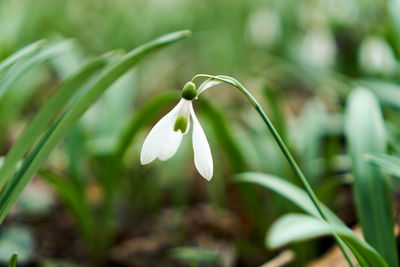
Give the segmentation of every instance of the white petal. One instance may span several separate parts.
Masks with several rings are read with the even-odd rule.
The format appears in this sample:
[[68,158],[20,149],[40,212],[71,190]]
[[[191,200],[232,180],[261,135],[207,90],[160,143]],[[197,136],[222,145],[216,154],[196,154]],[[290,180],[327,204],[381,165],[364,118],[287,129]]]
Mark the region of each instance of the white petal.
[[182,107],[180,109],[178,116],[181,116],[186,118],[187,122],[187,126],[185,132],[182,134],[187,134],[190,128],[190,116],[191,110],[193,106],[192,105],[192,101],[188,101],[188,100],[183,99],[180,101],[183,101]]
[[176,132],[171,129],[168,140],[164,141],[166,142],[163,149],[162,150],[158,157],[159,159],[163,161],[167,160],[173,156],[176,152],[178,149],[182,139],[183,135],[181,132],[182,131],[176,131]]
[[184,102],[181,100],[177,105],[154,126],[146,138],[143,144],[140,159],[142,165],[147,164],[151,162],[159,156],[163,150],[166,143],[165,141],[169,139],[169,135],[171,134],[171,128],[173,132],[173,128],[175,119]]
[[194,157],[195,165],[197,169],[202,176],[209,181],[212,177],[213,173],[213,162],[211,153],[209,145],[207,139],[203,130],[194,112],[193,107],[191,107],[191,113],[193,121],[193,133],[192,140],[194,153]]
[[201,95],[200,94],[208,89],[221,83],[221,81],[216,80],[208,79],[199,86],[197,96]]
[[[188,101],[188,100],[183,99],[181,100],[182,104],[179,110],[173,119],[174,121],[173,125],[172,126],[169,130],[170,131],[168,139],[165,139],[165,144],[163,149],[159,155],[158,158],[163,161],[167,160],[173,156],[176,152],[178,149],[182,139],[183,135],[184,135],[189,131],[190,125],[190,111],[192,107],[192,101]],[[178,131],[174,131],[174,127],[175,121],[179,116],[185,117],[187,121],[187,124],[185,132],[183,134],[179,129]]]

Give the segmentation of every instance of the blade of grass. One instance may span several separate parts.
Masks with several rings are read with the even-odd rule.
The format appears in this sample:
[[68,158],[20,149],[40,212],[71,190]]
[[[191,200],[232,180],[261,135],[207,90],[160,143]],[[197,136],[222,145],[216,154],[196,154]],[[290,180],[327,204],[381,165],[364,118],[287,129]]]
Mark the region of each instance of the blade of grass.
[[231,163],[233,169],[237,172],[246,170],[247,165],[245,158],[236,142],[236,141],[232,133],[233,132],[222,111],[218,109],[208,101],[204,100],[201,104],[205,114],[212,127],[213,131],[213,135],[226,153],[227,156]]
[[43,49],[36,55],[31,58],[25,62],[12,66],[5,76],[0,82],[0,98],[12,84],[22,77],[27,72],[38,65],[55,57],[64,53],[69,50],[73,48],[73,42],[69,40],[47,47]]
[[105,91],[109,86],[141,59],[145,56],[157,49],[187,37],[191,33],[188,31],[180,31],[165,35],[135,49],[123,57],[116,63],[107,68],[85,93],[74,103],[54,125],[42,139],[24,162],[22,167],[18,171],[0,196],[0,222],[2,222],[10,209],[26,186],[57,144],[64,138],[84,113]]
[[[308,197],[306,192],[302,189],[281,178],[272,175],[261,173],[245,173],[238,175],[236,181],[257,184],[274,191],[287,199],[309,214],[319,219],[322,219],[316,208]],[[350,249],[361,265],[362,266],[368,266],[372,267],[383,266],[389,266],[382,257],[375,249],[365,242],[361,241],[351,230],[347,228],[341,220],[329,209],[326,206],[322,205],[323,210],[329,219],[329,224],[334,227],[336,233]]]
[[383,120],[379,105],[376,99],[372,93],[366,89],[357,89],[349,95],[347,104],[348,108],[346,115],[346,134],[349,145],[348,145],[352,160],[354,183],[354,193],[358,215],[364,236],[367,242],[383,255],[390,266],[398,266],[397,248],[394,233],[394,226],[392,216],[391,189],[389,177],[383,173],[380,169],[376,168],[364,161],[364,153],[384,153],[387,145]]
[[169,255],[170,253],[170,257],[178,259],[182,259],[187,260],[191,262],[200,263],[200,262],[212,264],[217,266],[221,265],[222,260],[220,255],[215,251],[202,248],[198,247],[178,247],[170,250]]
[[43,45],[47,42],[44,40],[40,40],[20,49],[13,54],[8,57],[0,63],[0,73],[20,60],[33,54],[43,47]]
[[387,4],[388,11],[391,17],[393,23],[394,31],[394,35],[396,43],[397,53],[400,54],[400,19],[399,15],[400,9],[400,1],[398,0],[386,0],[388,1]]
[[39,175],[56,190],[61,199],[69,209],[75,217],[77,221],[78,225],[82,232],[86,240],[86,241],[90,242],[92,240],[93,228],[94,230],[92,217],[90,212],[90,208],[86,200],[85,195],[80,192],[72,183],[71,181],[62,178],[57,175],[53,172],[49,170],[42,170]]
[[17,267],[18,259],[18,255],[19,254],[15,253],[10,257],[10,259],[8,263],[7,267]]
[[362,79],[356,81],[363,86],[365,86],[369,89],[370,89],[383,105],[392,107],[393,108],[397,110],[400,110],[400,87],[399,85],[395,83],[382,80],[374,79]]
[[39,111],[32,121],[24,130],[12,147],[6,157],[3,165],[0,170],[0,188],[2,188],[11,176],[15,169],[19,160],[27,153],[29,149],[37,139],[45,128],[55,116],[58,113],[62,110],[72,97],[91,76],[95,72],[106,65],[113,54],[108,53],[100,57],[92,60],[83,66],[74,74],[64,81],[60,87],[49,100],[44,105]]
[[380,167],[391,175],[396,176],[394,177],[400,178],[400,158],[392,156],[385,154],[379,154],[373,153],[375,154],[368,154],[364,155],[365,160],[369,163]]

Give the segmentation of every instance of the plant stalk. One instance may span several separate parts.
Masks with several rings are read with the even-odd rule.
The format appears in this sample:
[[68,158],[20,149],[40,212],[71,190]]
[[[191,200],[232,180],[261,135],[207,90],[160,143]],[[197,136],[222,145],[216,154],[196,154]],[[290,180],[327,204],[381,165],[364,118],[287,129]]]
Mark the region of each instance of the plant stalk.
[[[247,98],[256,110],[261,117],[272,134],[275,140],[294,171],[301,182],[315,207],[323,220],[328,222],[328,218],[324,211],[320,202],[307,179],[296,162],[277,131],[257,101],[246,88],[242,85],[235,79],[231,77],[222,75],[216,76],[204,74],[198,74],[193,77],[192,82],[196,79],[200,77],[204,77],[208,78],[212,80],[217,80],[231,85],[239,89]],[[343,242],[336,233],[333,233],[334,237],[338,244],[342,252],[349,264],[349,266],[354,267],[354,265],[347,250]]]

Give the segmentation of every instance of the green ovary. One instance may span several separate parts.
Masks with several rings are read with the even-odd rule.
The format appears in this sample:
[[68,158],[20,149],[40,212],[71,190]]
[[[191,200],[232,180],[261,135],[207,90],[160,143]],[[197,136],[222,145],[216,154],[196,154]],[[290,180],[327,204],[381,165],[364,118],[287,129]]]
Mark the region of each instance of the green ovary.
[[174,131],[178,131],[179,129],[183,134],[186,130],[187,126],[187,119],[184,117],[178,117],[175,122],[174,127]]

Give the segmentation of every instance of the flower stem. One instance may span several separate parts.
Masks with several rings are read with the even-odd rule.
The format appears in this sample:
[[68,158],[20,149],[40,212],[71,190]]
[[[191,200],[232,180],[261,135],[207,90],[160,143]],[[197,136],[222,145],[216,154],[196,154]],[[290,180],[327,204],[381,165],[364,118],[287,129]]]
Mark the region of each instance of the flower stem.
[[[200,77],[205,77],[211,80],[217,80],[231,85],[239,89],[247,98],[256,110],[261,117],[272,134],[275,140],[294,171],[299,179],[303,185],[307,193],[318,212],[322,219],[328,222],[328,218],[324,211],[320,202],[307,179],[296,162],[288,149],[277,131],[257,101],[246,88],[242,85],[235,79],[231,77],[222,75],[215,76],[211,75],[203,74],[198,74],[193,77],[192,82],[196,79]],[[353,262],[352,262],[343,242],[336,233],[332,233],[339,246],[343,254],[351,267],[355,267],[354,266]]]

